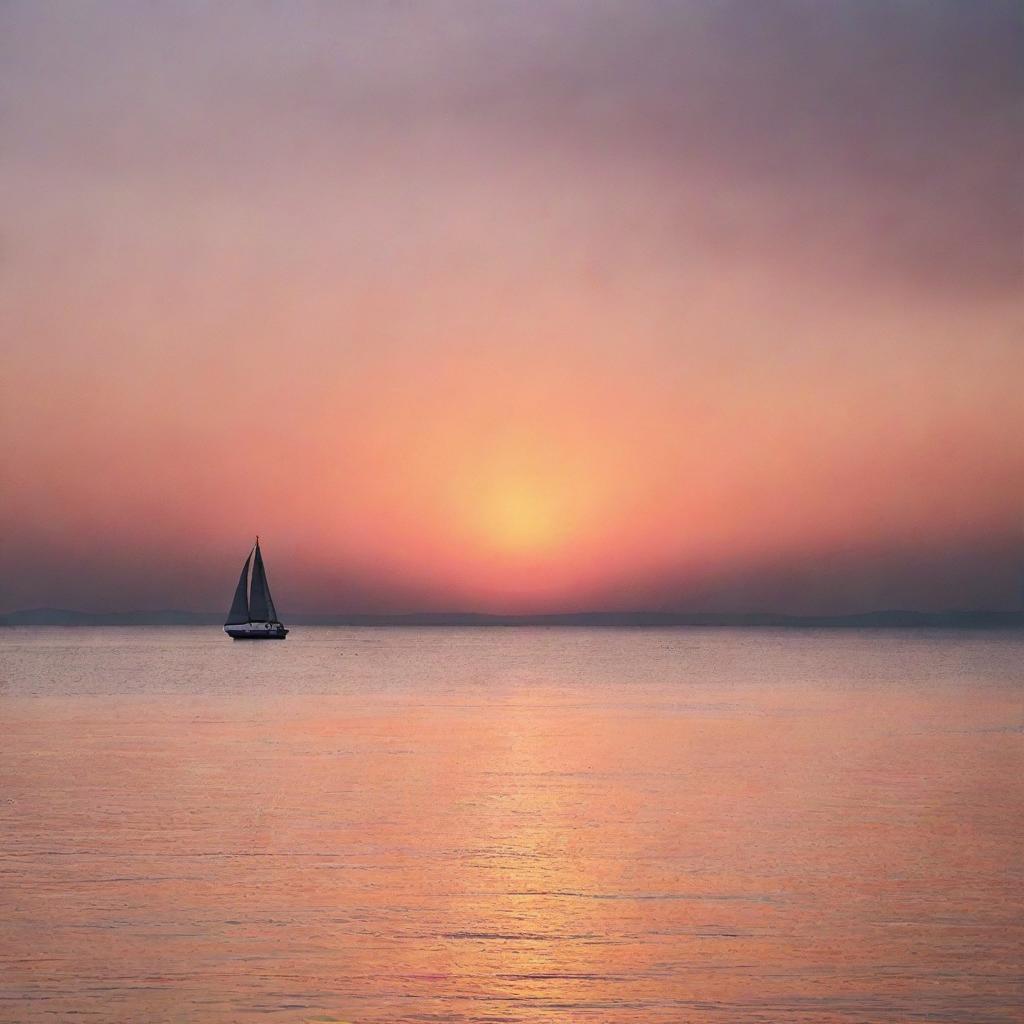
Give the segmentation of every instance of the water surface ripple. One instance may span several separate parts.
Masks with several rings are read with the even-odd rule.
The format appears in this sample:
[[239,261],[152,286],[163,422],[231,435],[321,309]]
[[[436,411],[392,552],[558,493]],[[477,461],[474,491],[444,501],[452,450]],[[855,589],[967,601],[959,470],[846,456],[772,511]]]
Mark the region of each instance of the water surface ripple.
[[1006,1024],[1022,1020],[1024,939],[1024,635],[1009,632],[536,629],[298,629],[282,644],[231,643],[214,629],[6,629],[0,637],[0,1020],[27,1024],[78,1019],[112,1022],[400,1022],[661,1024],[735,1022]]

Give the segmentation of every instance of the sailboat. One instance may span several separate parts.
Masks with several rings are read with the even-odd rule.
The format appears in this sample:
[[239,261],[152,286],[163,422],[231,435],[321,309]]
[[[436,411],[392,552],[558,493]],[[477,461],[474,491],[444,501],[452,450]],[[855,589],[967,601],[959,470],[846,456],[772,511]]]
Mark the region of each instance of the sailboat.
[[289,632],[278,619],[270,591],[259,543],[258,535],[254,546],[246,560],[241,573],[224,629],[227,634],[234,639],[284,639]]

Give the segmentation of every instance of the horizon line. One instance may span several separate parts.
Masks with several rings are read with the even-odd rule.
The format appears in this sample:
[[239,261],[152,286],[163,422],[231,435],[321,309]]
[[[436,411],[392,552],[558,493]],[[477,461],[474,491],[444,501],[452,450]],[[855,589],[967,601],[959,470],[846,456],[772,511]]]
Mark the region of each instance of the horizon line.
[[[309,612],[288,616],[290,624],[302,626],[510,626],[521,625],[586,626],[733,626],[737,627],[780,626],[960,626],[1009,627],[1024,626],[1024,609],[990,608],[962,608],[926,611],[913,609],[885,608],[854,612],[830,613],[798,613],[767,611],[725,612],[716,611],[698,612],[651,610],[592,610],[565,612],[509,613],[458,611],[378,612]],[[222,625],[223,613],[172,609],[92,612],[66,608],[39,607],[0,613],[0,626],[69,626]]]

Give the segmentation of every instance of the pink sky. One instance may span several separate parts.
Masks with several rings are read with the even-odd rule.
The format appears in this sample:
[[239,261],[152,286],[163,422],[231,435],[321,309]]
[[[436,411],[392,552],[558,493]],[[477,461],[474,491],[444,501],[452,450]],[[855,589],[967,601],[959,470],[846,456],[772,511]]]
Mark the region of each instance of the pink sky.
[[407,4],[5,5],[0,12],[0,325],[3,337],[0,610],[46,605],[94,610],[226,607],[240,563],[260,532],[280,611],[668,609],[842,611],[881,607],[1017,607],[1024,568],[1024,320],[1022,316],[1022,30],[1012,4],[468,2]]

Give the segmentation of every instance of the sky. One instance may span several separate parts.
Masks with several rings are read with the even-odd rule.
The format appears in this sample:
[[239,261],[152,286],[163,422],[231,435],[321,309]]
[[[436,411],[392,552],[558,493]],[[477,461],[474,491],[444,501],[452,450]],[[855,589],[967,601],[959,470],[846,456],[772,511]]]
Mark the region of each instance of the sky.
[[1024,567],[1024,14],[1014,0],[689,0],[378,0],[374,2],[7,3],[0,4],[0,610],[45,606],[95,610],[227,608],[240,566],[259,533],[280,612],[661,610],[843,612],[882,608],[1019,608]]

